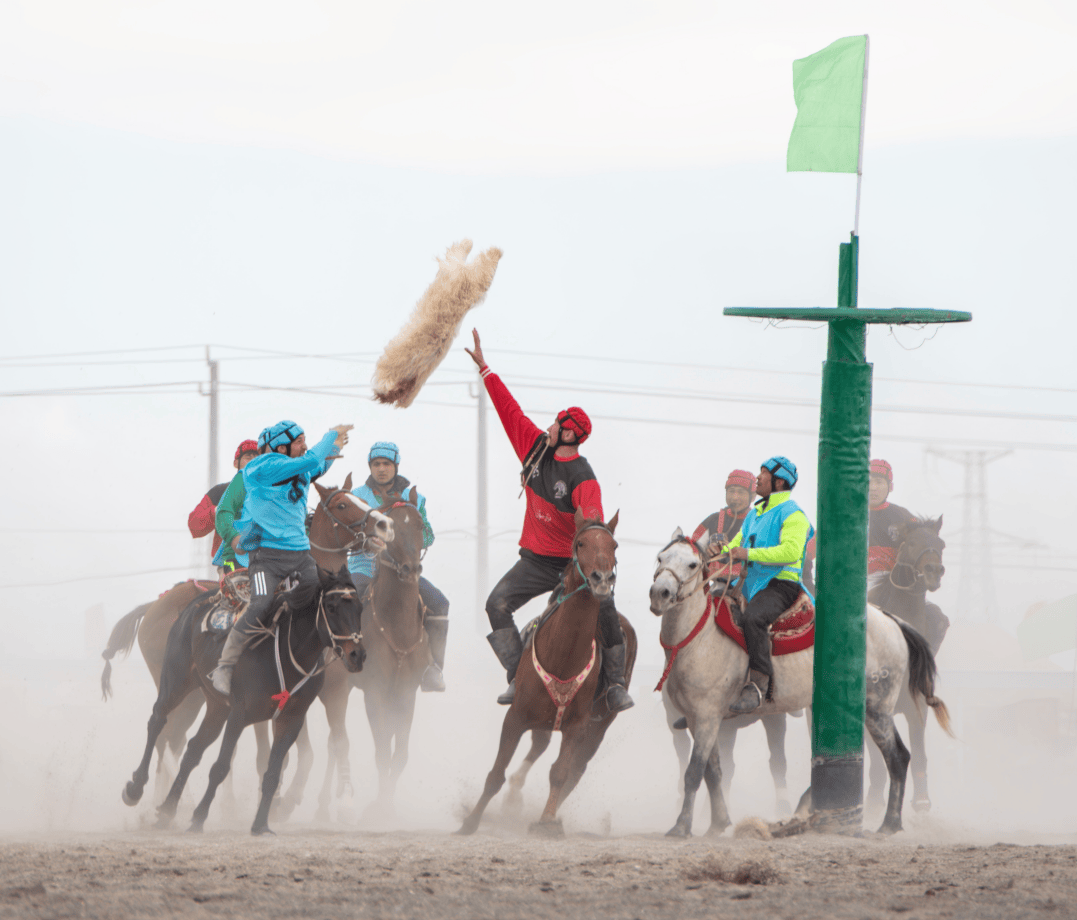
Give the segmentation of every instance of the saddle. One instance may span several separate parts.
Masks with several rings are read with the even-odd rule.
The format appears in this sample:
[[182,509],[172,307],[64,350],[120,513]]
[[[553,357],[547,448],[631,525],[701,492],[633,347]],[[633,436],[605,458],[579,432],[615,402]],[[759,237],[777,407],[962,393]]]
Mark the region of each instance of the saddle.
[[[238,568],[222,577],[217,594],[203,618],[201,632],[227,633],[238,618],[246,611],[250,601],[250,579],[247,568]],[[287,601],[286,595],[298,585],[298,573],[294,572],[281,581],[274,594],[274,600],[270,609],[270,622],[275,622],[283,612]]]
[[[795,601],[768,629],[772,642],[772,655],[777,656],[797,652],[812,647],[814,643],[815,608],[808,594],[802,590]],[[745,605],[739,594],[734,597],[726,596],[716,603],[714,615],[715,625],[747,651],[747,647],[741,624]]]

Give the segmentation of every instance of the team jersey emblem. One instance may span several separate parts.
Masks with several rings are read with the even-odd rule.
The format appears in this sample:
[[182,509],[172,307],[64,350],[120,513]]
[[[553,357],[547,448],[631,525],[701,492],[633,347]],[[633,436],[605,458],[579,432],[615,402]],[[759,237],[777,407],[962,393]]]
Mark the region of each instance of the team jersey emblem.
[[566,483],[563,481],[559,480],[555,483],[554,490],[555,497],[558,499],[564,498],[567,494],[568,490]]

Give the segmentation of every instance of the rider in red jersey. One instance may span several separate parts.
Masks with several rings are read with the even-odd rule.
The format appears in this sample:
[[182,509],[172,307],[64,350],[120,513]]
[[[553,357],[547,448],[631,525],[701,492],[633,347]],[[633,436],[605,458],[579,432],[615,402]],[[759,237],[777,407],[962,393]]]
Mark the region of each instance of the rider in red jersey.
[[[499,704],[510,705],[515,694],[515,673],[522,657],[523,643],[511,615],[535,596],[557,589],[564,569],[572,562],[576,509],[587,519],[603,521],[600,487],[589,463],[578,453],[578,447],[591,433],[590,418],[577,406],[562,411],[545,433],[527,417],[499,377],[486,365],[477,331],[473,330],[474,350],[465,349],[478,366],[485,385],[518,458],[524,464],[521,479],[527,495],[527,507],[521,540],[520,559],[500,580],[485,603],[493,632],[487,637],[510,680],[508,689],[498,699]],[[607,703],[613,713],[635,705],[625,688],[625,642],[612,595],[602,600],[599,613],[599,630],[604,651],[603,670],[608,682]]]

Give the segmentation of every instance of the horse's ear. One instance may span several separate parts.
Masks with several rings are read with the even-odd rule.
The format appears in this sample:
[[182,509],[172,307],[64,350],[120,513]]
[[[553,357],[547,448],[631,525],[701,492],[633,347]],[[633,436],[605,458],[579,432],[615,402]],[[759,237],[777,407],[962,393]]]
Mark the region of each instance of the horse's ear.
[[343,486],[342,485],[343,490],[350,492],[352,489],[352,474],[353,473],[349,472],[346,477]]
[[696,542],[695,545],[699,548],[701,552],[705,553],[707,549],[709,541],[710,533],[705,527],[700,537]]
[[418,503],[419,493],[417,487],[413,484],[410,488],[409,496],[407,502],[417,507]]
[[943,523],[943,515],[940,515],[935,524],[934,529],[937,535],[941,532],[941,528]]
[[327,499],[331,491],[316,481],[313,484],[315,487],[318,493],[323,500]]
[[346,563],[343,563],[336,574],[336,578],[340,581],[346,584],[351,584],[351,577]]
[[612,534],[614,533],[619,520],[619,508],[618,510],[606,525],[608,530]]
[[670,542],[674,542],[680,539],[684,536],[683,530],[678,526],[671,537]]
[[325,588],[329,585],[332,579],[331,573],[324,569],[320,565],[317,567],[319,580],[322,587]]
[[575,528],[577,532],[582,528],[585,519],[581,507],[577,507],[574,516]]

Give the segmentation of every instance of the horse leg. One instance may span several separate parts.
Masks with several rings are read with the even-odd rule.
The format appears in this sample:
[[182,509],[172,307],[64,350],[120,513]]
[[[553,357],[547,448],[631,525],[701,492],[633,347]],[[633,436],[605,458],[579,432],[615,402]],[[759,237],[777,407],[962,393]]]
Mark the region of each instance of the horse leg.
[[[690,837],[696,795],[703,778],[706,765],[712,756],[712,752],[716,748],[721,716],[713,718],[703,725],[698,725],[690,758],[684,777],[685,793],[681,811],[673,828],[667,832],[667,836],[678,837]],[[720,784],[717,792],[721,795]]]
[[169,715],[188,695],[197,686],[197,679],[188,666],[189,662],[177,662],[172,666],[166,661],[157,698],[153,707],[147,726],[147,741],[142,759],[122,793],[122,801],[132,807],[140,801],[149,777],[149,767],[158,738],[164,729]]
[[892,834],[902,829],[901,814],[910,755],[895,727],[892,713],[879,711],[873,707],[869,696],[865,723],[871,738],[879,748],[886,763],[890,779],[890,787],[886,813],[882,824],[879,829],[879,833]]
[[262,780],[260,804],[251,829],[252,835],[272,834],[268,821],[269,811],[278,786],[286,754],[303,728],[305,712],[294,712],[287,715],[281,715],[274,725],[274,740],[270,753],[268,766]]
[[393,727],[391,723],[391,702],[383,696],[372,691],[367,691],[364,700],[375,749],[374,753],[379,782],[377,802],[386,801],[388,788],[390,784],[390,774],[392,763],[392,749]]
[[563,836],[561,821],[555,815],[566,793],[566,787],[573,770],[574,762],[585,733],[590,723],[585,713],[583,723],[562,730],[562,741],[558,756],[551,767],[549,776],[550,788],[548,799],[538,822],[531,825],[530,832],[550,835]]
[[767,736],[770,755],[770,769],[775,788],[778,818],[787,818],[792,812],[787,792],[787,763],[785,751],[785,742],[787,719],[783,712],[760,717]]
[[209,781],[206,792],[194,811],[188,832],[201,833],[217,788],[231,772],[232,763],[239,738],[245,726],[242,712],[238,710],[228,710],[223,738],[217,759],[209,770]]
[[283,796],[278,810],[281,820],[286,820],[301,802],[303,793],[313,765],[313,750],[305,720],[304,718],[296,741],[297,755],[297,771],[287,791]]
[[195,722],[204,702],[204,695],[197,689],[187,695],[177,707],[169,714],[156,746],[158,758],[155,780],[154,800],[159,803],[165,796],[172,782],[187,740],[187,732]]
[[395,718],[393,728],[395,739],[394,749],[391,764],[388,792],[388,805],[392,808],[396,785],[406,766],[409,757],[410,741],[410,733],[413,722],[415,706],[415,698],[414,691],[405,693],[397,700],[398,704],[394,709]]
[[489,802],[504,784],[506,770],[514,755],[524,731],[524,723],[515,706],[510,706],[503,723],[498,752],[493,766],[486,779],[484,790],[478,802],[457,833],[462,834],[472,834],[477,830],[483,813]]
[[222,701],[207,701],[207,710],[199,729],[189,742],[180,764],[179,770],[168,795],[157,810],[158,818],[156,826],[164,829],[170,825],[177,809],[179,800],[191,771],[199,764],[206,748],[219,736],[229,714],[229,707]]
[[[721,776],[721,785],[723,796],[728,796],[730,792],[731,782],[735,769],[735,764],[733,753],[738,727],[736,719],[724,719],[719,726],[717,745],[720,754],[721,762],[727,766]],[[687,769],[687,757],[682,767],[682,772]],[[683,788],[683,774],[682,776],[682,790]]]
[[681,713],[675,707],[669,697],[668,690],[662,692],[662,699],[666,715],[666,721],[671,733],[673,744],[679,765],[679,792],[683,794],[683,774],[688,764],[692,745],[690,733],[685,729],[674,729],[672,724],[681,718]]
[[727,808],[723,791],[723,778],[721,764],[721,745],[715,745],[707,762],[704,769],[704,779],[706,783],[710,800],[711,822],[707,832],[707,836],[716,836],[722,834],[731,823]]
[[505,803],[505,810],[517,814],[522,810],[523,801],[522,790],[529,772],[537,760],[547,750],[552,738],[552,732],[547,730],[533,730],[531,734],[531,747],[520,766],[509,778],[509,789]]
[[869,779],[866,806],[871,812],[876,812],[884,808],[884,791],[886,786],[887,772],[887,764],[881,752],[874,742],[869,740],[865,745],[868,756],[868,775]]
[[927,769],[927,761],[925,737],[927,710],[919,711],[910,698],[907,704],[902,700],[901,710],[906,716],[909,728],[913,792],[913,809],[918,812],[930,811],[931,803],[928,792]]

